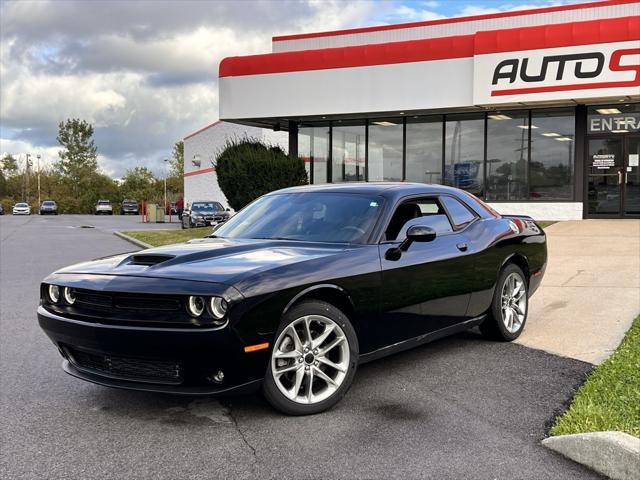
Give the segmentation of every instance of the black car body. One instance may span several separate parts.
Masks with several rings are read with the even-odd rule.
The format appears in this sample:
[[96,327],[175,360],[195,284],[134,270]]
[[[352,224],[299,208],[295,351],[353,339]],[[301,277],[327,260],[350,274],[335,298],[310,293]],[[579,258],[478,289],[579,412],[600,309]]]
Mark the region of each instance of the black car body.
[[120,214],[123,215],[131,214],[136,215],[139,213],[139,209],[137,201],[133,200],[128,200],[126,199],[122,201],[121,205]]
[[[263,382],[282,320],[303,301],[313,300],[341,311],[357,336],[357,361],[367,361],[481,324],[491,310],[498,278],[505,268],[520,272],[527,285],[525,300],[539,287],[547,261],[545,233],[528,217],[500,216],[470,194],[445,186],[399,183],[371,183],[299,187],[274,192],[249,205],[215,232],[220,236],[96,260],[61,269],[46,278],[41,286],[40,325],[62,353],[64,371],[79,378],[107,386],[172,393],[209,394],[255,389]],[[284,207],[283,222],[291,218],[292,231],[300,232],[300,238],[243,238],[236,233],[247,225],[247,220]],[[223,299],[228,308],[222,321],[215,321],[209,309],[198,319],[188,313],[187,303],[198,296]],[[62,300],[54,304],[48,294],[49,285],[67,287],[76,300],[72,306]],[[371,221],[355,224],[348,217],[358,208],[365,210]],[[340,214],[344,225],[326,241],[318,241],[335,222]],[[264,229],[279,228],[266,221]]]
[[41,203],[40,210],[40,214],[43,215],[50,214],[54,215],[58,215],[58,208],[56,202],[52,200],[45,200]]
[[210,225],[215,225],[227,221],[230,217],[229,211],[224,208],[220,202],[214,201],[196,201],[191,204],[190,208],[184,211],[182,215],[182,228],[189,228],[200,227]]
[[0,215],[4,215],[4,205],[0,203]]

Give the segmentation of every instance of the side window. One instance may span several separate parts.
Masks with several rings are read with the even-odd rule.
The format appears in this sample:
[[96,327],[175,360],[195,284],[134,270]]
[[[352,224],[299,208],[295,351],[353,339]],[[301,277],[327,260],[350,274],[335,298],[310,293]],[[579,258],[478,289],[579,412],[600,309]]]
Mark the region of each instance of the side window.
[[441,196],[440,200],[446,209],[455,229],[460,229],[472,222],[475,218],[474,214],[458,200],[452,197],[446,196]]
[[385,238],[387,241],[402,240],[406,239],[406,232],[409,227],[415,225],[422,225],[434,228],[438,234],[449,233],[453,230],[444,210],[438,200],[434,198],[426,198],[422,199],[417,199],[402,203],[397,208],[385,232]]

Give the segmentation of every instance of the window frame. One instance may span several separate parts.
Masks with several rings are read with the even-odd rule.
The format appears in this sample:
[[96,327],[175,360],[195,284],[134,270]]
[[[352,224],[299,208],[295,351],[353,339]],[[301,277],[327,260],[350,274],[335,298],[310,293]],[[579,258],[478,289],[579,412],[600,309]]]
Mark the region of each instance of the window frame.
[[[420,194],[403,197],[398,200],[392,208],[391,214],[384,224],[378,235],[377,245],[388,245],[401,243],[401,240],[385,240],[385,234],[387,229],[396,212],[397,208],[402,204],[412,201],[424,199],[435,199],[442,208],[452,227],[452,232],[444,234],[438,235],[439,237],[444,236],[448,236],[460,233],[476,222],[482,217],[465,202],[452,194],[446,193],[433,193],[429,194]],[[440,200],[441,197],[450,197],[462,204],[473,216],[473,220],[458,228],[453,222],[449,211]]]

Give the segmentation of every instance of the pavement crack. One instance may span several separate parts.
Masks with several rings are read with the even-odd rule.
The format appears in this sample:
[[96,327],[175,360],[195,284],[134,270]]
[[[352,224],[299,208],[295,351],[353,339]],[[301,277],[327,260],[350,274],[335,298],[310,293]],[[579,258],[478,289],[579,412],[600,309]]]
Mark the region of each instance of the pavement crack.
[[577,270],[575,274],[574,274],[570,277],[564,282],[563,282],[561,286],[567,286],[569,282],[581,275],[586,270]]
[[223,405],[227,411],[227,415],[231,421],[234,426],[244,444],[251,450],[254,461],[254,464],[257,460],[257,453],[255,448],[248,440],[245,434],[241,428],[236,417],[233,412],[232,408],[230,404]]

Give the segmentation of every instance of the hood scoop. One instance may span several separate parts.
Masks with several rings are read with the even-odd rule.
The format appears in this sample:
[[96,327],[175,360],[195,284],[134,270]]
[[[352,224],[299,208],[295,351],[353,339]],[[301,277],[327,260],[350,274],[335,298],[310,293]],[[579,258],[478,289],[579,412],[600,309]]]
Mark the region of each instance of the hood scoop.
[[152,254],[139,254],[129,257],[130,261],[126,263],[129,265],[150,266],[154,266],[169,260],[170,260],[176,257],[174,255]]

